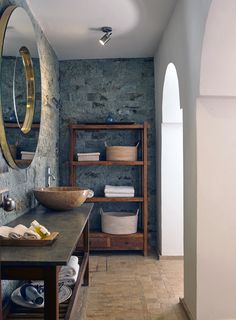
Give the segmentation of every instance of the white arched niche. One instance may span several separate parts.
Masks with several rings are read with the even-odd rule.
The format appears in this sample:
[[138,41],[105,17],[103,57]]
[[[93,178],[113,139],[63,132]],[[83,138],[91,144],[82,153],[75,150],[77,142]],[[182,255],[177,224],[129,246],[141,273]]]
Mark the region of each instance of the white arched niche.
[[162,113],[162,138],[161,173],[161,256],[183,256],[183,134],[182,111],[180,107],[179,82],[176,69],[173,63],[170,63],[167,67],[164,82],[163,90]]

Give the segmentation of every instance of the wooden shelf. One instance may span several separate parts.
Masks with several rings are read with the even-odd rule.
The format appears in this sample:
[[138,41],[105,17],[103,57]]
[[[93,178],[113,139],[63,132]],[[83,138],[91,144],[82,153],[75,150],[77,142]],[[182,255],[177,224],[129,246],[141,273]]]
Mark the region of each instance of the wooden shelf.
[[73,161],[72,164],[74,166],[88,166],[92,165],[97,166],[141,166],[145,163],[142,161]]
[[[4,121],[4,126],[7,128],[12,128],[19,129],[19,127],[17,123],[5,122]],[[40,123],[33,123],[31,127],[31,128],[36,129],[40,128]],[[22,123],[19,124],[22,125]]]
[[[116,235],[95,231],[91,231],[90,234],[90,241],[89,239],[91,249],[92,251],[107,250],[143,250],[144,239],[144,235],[142,231],[137,232],[137,233],[125,235]],[[82,238],[77,246],[82,247],[83,243],[83,239]]]
[[126,129],[124,130],[131,129],[143,129],[145,125],[141,124],[71,124],[68,126],[72,129],[83,130],[112,130],[110,129],[115,130]]
[[32,159],[16,159],[15,162],[17,164],[29,164],[34,160]]
[[111,197],[92,197],[94,198],[89,198],[85,201],[88,202],[92,203],[105,202],[143,202],[144,200],[144,198],[142,197]]

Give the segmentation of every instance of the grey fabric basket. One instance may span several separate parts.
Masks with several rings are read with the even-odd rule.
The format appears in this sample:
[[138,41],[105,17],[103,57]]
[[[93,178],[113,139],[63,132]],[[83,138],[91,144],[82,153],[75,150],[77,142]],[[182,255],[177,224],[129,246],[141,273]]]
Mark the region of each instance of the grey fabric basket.
[[101,207],[100,212],[101,216],[101,220],[102,232],[112,234],[118,234],[123,235],[132,234],[137,232],[138,218],[139,209],[137,209],[136,213],[126,212],[104,212]]

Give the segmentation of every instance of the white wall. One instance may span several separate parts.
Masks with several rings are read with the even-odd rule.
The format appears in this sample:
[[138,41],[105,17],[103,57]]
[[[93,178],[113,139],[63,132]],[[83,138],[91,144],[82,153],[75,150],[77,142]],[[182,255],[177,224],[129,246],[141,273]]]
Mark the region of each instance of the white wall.
[[213,0],[207,23],[206,31],[203,46],[201,70],[200,93],[201,96],[236,96],[236,41],[235,37],[236,33],[236,25],[235,21],[236,7],[236,0]]
[[198,319],[218,320],[227,319],[236,319],[236,306],[235,302],[236,292],[236,278],[235,274],[236,266],[235,244],[236,240],[236,190],[235,186],[236,176],[236,67],[236,19],[236,0],[213,0],[206,27],[206,31],[203,46],[200,85],[201,96],[198,100],[197,109],[197,135],[198,173],[197,177],[198,183],[198,207],[197,276],[197,311]]
[[[184,296],[185,302],[192,315],[195,320],[197,316],[197,222],[197,174],[196,151],[196,99],[199,95],[199,85],[202,45],[205,30],[205,26],[211,0],[178,0],[174,12],[164,33],[155,57],[156,106],[157,146],[158,144],[157,156],[158,190],[160,190],[161,176],[161,168],[159,159],[161,158],[161,142],[160,138],[161,132],[162,113],[161,109],[162,101],[162,94],[165,72],[167,66],[171,61],[175,64],[178,75],[180,87],[180,100],[183,111],[183,134],[184,156]],[[161,210],[160,199],[160,191],[157,191],[158,207],[157,206],[158,216],[158,226],[160,229],[160,214]]]
[[161,158],[162,165],[162,215],[161,219],[162,223],[162,227],[161,231],[162,235],[162,240],[161,245],[162,249],[161,254],[164,256],[179,256],[183,255],[183,153],[182,132],[183,128],[181,123],[162,123],[162,160]]
[[235,253],[236,235],[236,134],[236,98],[199,98],[197,108],[197,137],[198,189],[198,237],[197,282],[198,286],[197,295],[197,314],[199,320],[221,320],[236,319],[236,305],[235,301],[236,293],[236,257]]
[[[235,36],[236,30],[236,0],[179,0],[174,13],[164,34],[155,59],[155,63],[157,98],[157,134],[160,134],[160,125],[161,112],[160,107],[161,99],[158,95],[161,91],[165,69],[169,61],[174,62],[177,69],[180,83],[180,98],[183,109],[184,141],[184,232],[185,236],[184,245],[185,250],[184,269],[184,299],[193,319],[202,320],[220,320],[236,319],[236,278],[235,274],[236,266],[235,246],[236,240],[236,193],[235,189],[236,173],[236,77],[236,40]],[[207,25],[206,24],[211,3],[212,4]]]

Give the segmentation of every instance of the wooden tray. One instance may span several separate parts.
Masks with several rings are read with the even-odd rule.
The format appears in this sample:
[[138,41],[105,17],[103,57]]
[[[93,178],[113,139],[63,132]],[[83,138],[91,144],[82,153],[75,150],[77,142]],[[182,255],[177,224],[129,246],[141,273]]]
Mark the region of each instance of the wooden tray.
[[0,239],[0,246],[28,246],[35,247],[52,245],[53,243],[56,239],[59,234],[59,232],[52,232],[50,235],[43,239],[39,240],[35,240],[17,239],[19,240],[13,239]]

